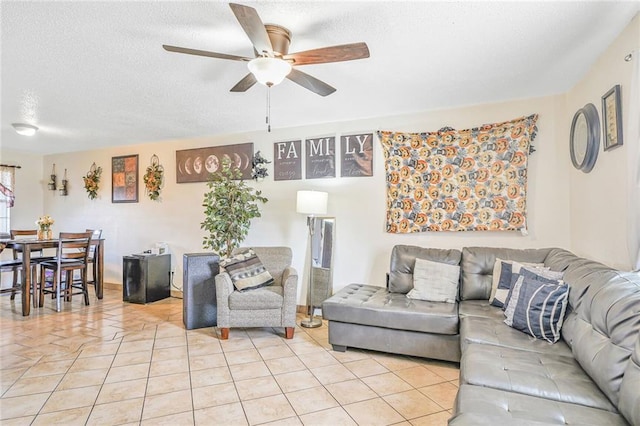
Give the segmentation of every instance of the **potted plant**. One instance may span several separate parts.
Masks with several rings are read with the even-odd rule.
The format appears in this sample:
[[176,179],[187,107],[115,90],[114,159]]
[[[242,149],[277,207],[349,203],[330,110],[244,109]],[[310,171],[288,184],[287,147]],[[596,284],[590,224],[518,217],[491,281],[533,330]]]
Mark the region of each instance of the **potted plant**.
[[247,185],[241,178],[242,174],[239,169],[231,167],[229,158],[222,161],[222,167],[220,171],[212,174],[207,184],[209,191],[205,193],[203,203],[205,218],[200,227],[209,233],[203,240],[203,247],[212,249],[223,257],[230,257],[232,252],[247,236],[251,220],[261,216],[258,206],[258,202],[265,203],[269,200],[261,195],[261,192]]

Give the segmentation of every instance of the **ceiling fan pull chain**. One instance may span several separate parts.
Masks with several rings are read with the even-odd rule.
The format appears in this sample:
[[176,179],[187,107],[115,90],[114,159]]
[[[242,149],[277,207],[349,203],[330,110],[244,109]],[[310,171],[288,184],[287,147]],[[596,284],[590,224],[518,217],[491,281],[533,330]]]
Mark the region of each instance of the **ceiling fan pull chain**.
[[272,131],[271,130],[270,117],[270,93],[271,87],[269,86],[267,86],[267,108],[266,123],[268,126],[268,132]]

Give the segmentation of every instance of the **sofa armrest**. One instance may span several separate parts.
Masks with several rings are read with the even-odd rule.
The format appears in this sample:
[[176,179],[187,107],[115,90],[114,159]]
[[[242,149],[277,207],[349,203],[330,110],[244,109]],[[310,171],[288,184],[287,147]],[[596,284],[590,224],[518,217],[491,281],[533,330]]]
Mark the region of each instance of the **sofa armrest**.
[[230,320],[229,297],[234,290],[234,286],[228,273],[224,272],[215,276],[217,311],[217,326],[221,328],[230,328]]
[[298,281],[298,276],[297,271],[292,267],[290,266],[284,269],[282,277],[283,295],[282,323],[284,327],[294,327],[296,320],[297,293]]

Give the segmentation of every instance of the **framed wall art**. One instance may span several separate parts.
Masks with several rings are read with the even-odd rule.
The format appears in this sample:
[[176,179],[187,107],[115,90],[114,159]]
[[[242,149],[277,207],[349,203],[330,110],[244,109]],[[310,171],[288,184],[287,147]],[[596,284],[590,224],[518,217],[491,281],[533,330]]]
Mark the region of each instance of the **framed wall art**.
[[305,163],[306,179],[327,178],[332,178],[336,176],[335,163],[335,136],[305,140]]
[[603,145],[605,151],[621,146],[623,142],[622,119],[621,102],[620,85],[616,85],[602,96],[603,131]]
[[112,203],[123,203],[138,202],[138,154],[124,156],[112,157]]
[[341,136],[341,177],[349,177],[373,176],[373,133],[346,135]]
[[207,182],[211,173],[219,171],[225,159],[229,160],[232,166],[240,170],[242,174],[241,179],[251,179],[253,154],[253,143],[246,143],[242,144],[228,145],[213,147],[192,149],[176,151],[176,183]]
[[279,142],[274,143],[274,181],[293,180],[298,180],[302,179],[302,155],[301,140],[297,140],[293,141]]

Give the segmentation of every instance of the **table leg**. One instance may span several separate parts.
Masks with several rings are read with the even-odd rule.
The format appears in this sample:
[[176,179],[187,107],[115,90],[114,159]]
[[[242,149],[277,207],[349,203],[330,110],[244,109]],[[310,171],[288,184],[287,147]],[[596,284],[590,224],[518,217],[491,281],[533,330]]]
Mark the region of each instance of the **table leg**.
[[[31,294],[31,278],[30,255],[30,250],[28,246],[23,246],[22,252],[23,268],[22,291],[22,312],[23,316],[30,316],[30,308],[31,302],[30,298]],[[38,298],[34,297],[34,303],[37,303]]]

